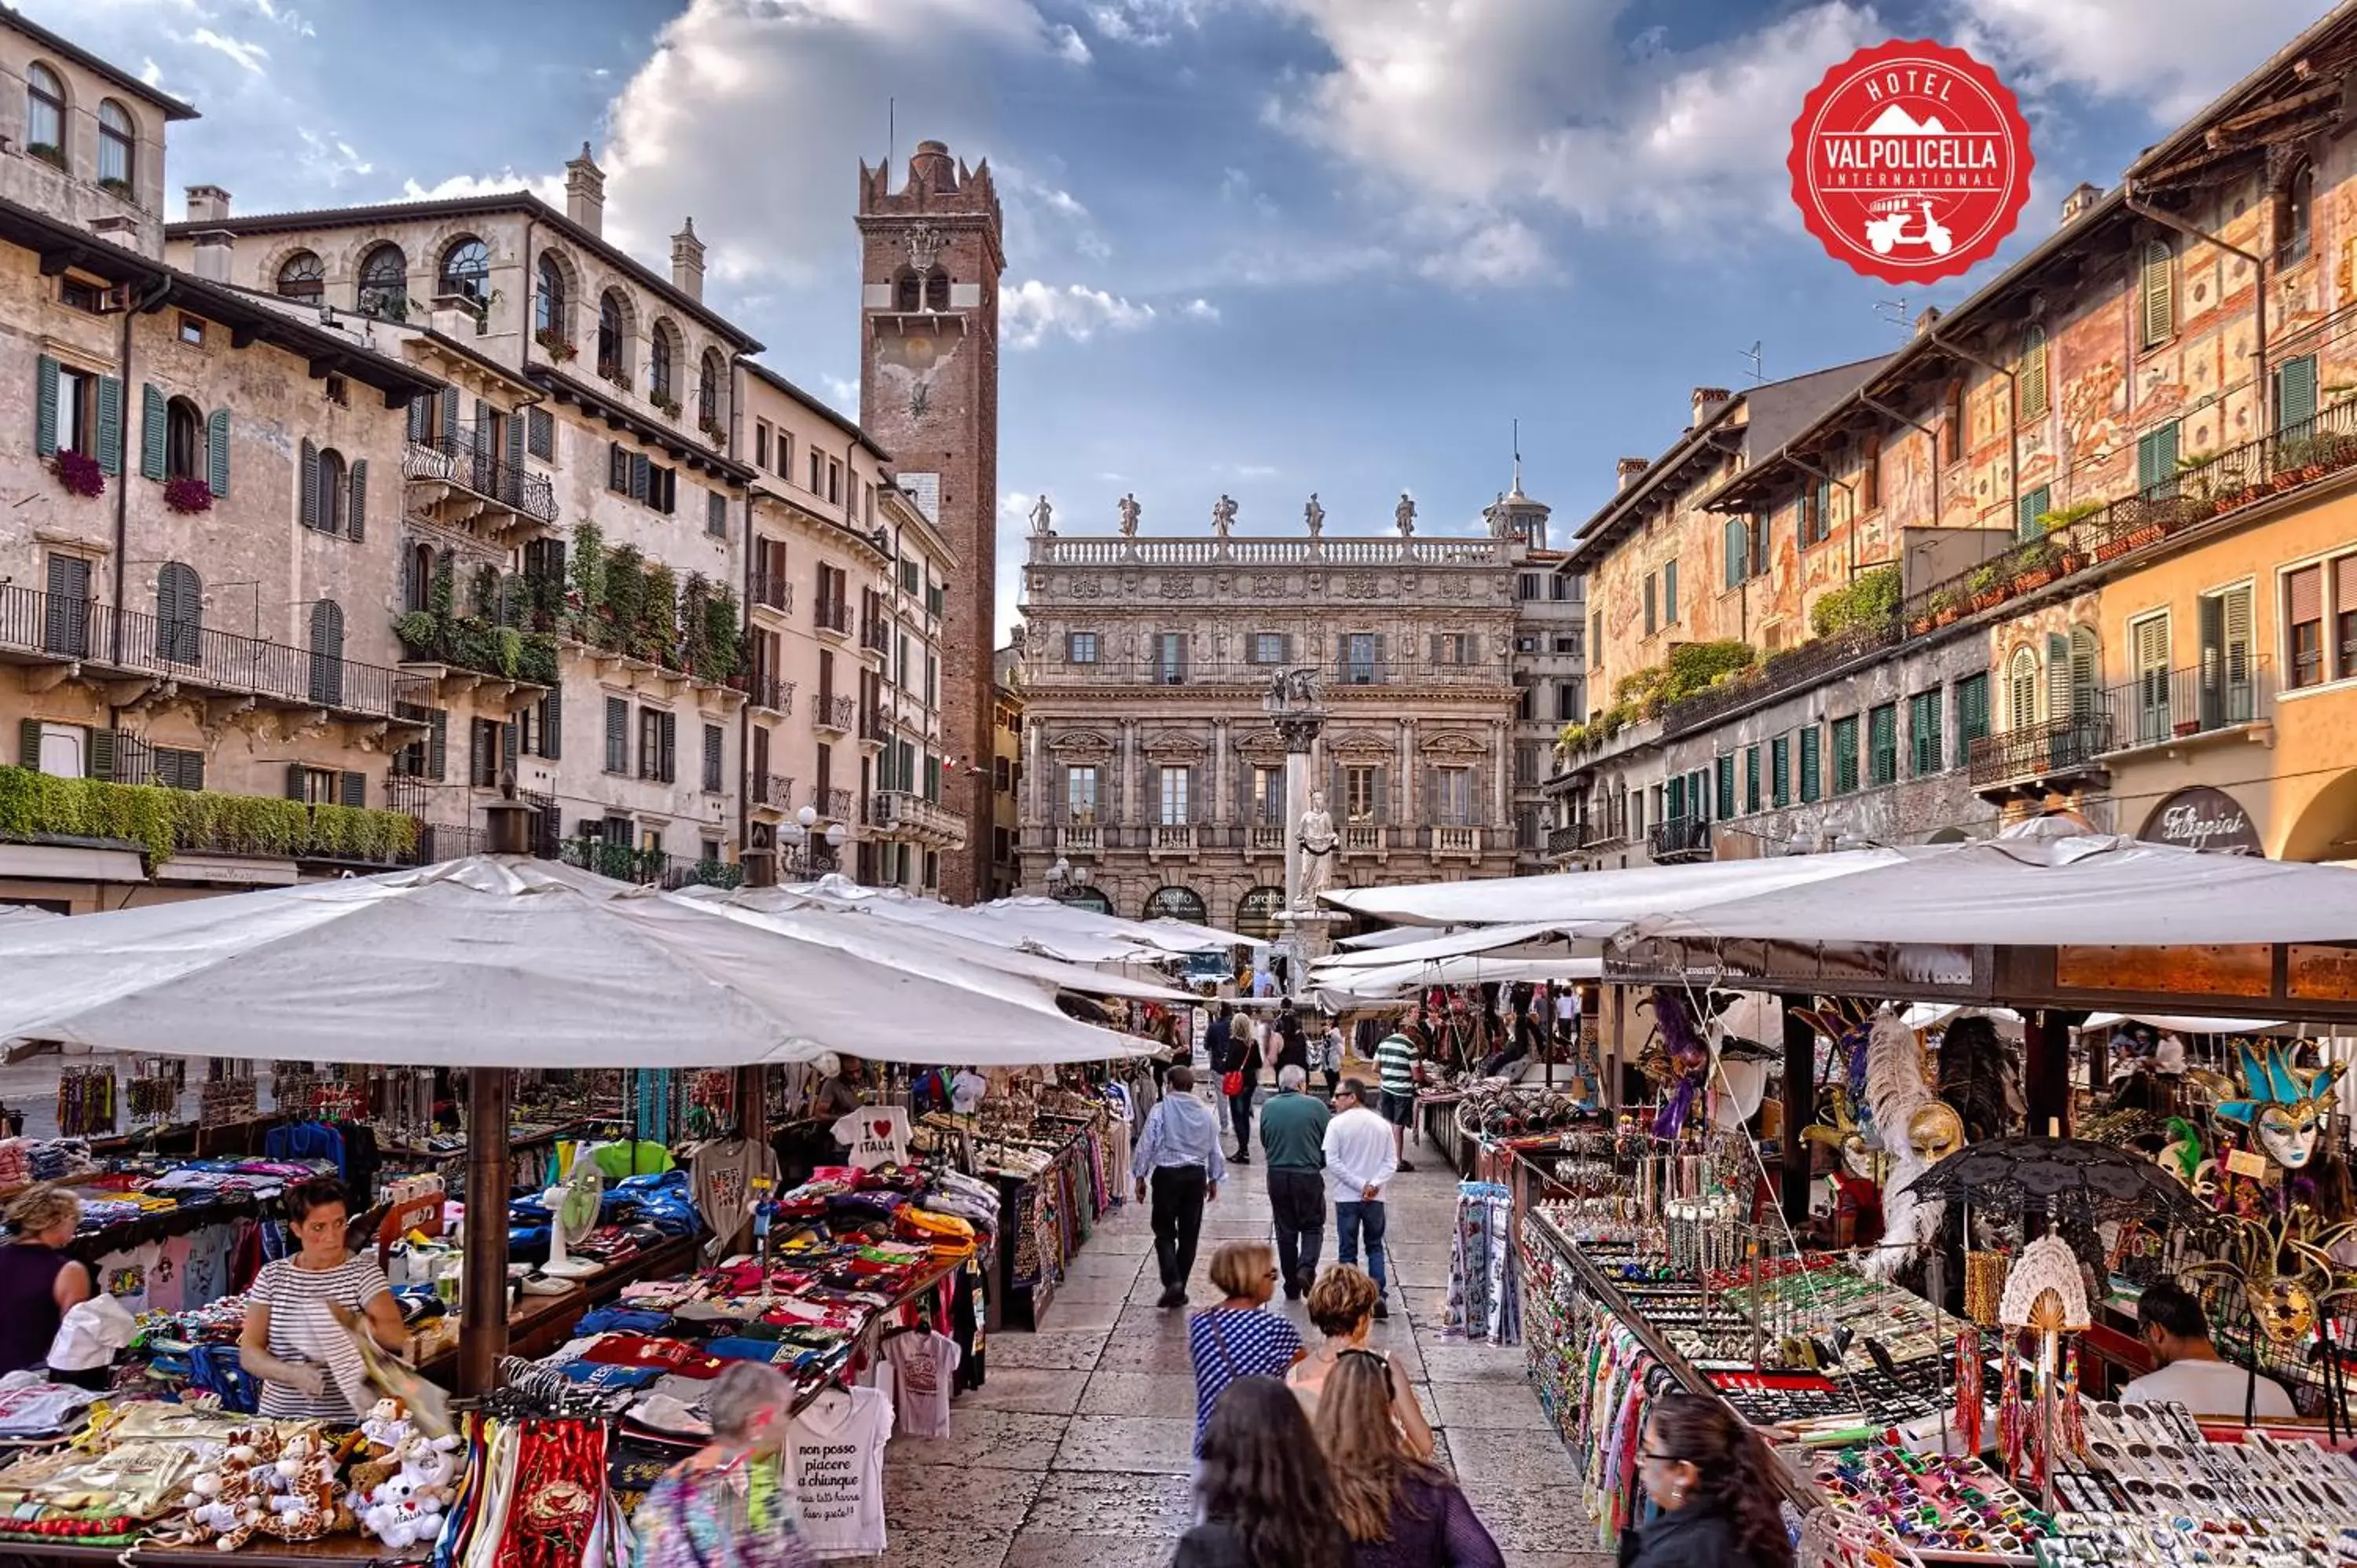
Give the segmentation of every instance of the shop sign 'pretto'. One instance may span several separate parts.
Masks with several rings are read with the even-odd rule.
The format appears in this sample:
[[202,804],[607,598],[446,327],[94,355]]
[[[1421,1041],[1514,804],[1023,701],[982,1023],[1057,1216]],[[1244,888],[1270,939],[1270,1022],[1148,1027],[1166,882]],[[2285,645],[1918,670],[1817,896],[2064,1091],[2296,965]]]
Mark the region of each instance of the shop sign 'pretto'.
[[1788,167],[1805,224],[1833,255],[1861,274],[1894,284],[1924,283],[1961,274],[1990,255],[2015,227],[2029,193],[2033,164],[2029,129],[2011,93],[1988,68],[1963,51],[1932,42],[1895,40],[1858,52],[1829,72],[1807,98],[1793,128]]

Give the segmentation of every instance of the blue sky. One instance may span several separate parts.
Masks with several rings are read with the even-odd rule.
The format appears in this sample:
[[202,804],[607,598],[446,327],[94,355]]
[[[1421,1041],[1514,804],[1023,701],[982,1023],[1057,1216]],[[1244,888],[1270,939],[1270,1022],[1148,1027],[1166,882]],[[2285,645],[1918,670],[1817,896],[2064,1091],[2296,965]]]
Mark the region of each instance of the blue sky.
[[1936,37],[1990,59],[2025,101],[2040,168],[2018,236],[1974,277],[1904,299],[1905,314],[1953,299],[2052,228],[2061,196],[2083,179],[2108,187],[2137,151],[2323,13],[2322,0],[1980,0],[1744,5],[1720,0],[20,0],[28,15],[199,104],[206,118],[175,130],[172,183],[222,183],[243,212],[533,185],[549,193],[585,138],[609,170],[608,232],[659,264],[683,214],[712,246],[709,296],[763,338],[778,369],[856,414],[856,163],[884,155],[895,100],[900,157],[923,135],[995,166],[1007,211],[999,618],[1013,618],[1022,512],[1045,490],[1067,530],[1110,529],[1118,496],[1137,493],[1146,532],[1204,532],[1220,492],[1238,499],[1242,532],[1293,531],[1314,489],[1336,533],[1386,532],[1397,493],[1413,492],[1427,531],[1465,531],[1508,478],[1511,421],[1520,418],[1527,489],[1556,508],[1559,537],[1609,494],[1615,457],[1660,451],[1684,426],[1692,386],[1742,384],[1755,341],[1770,379],[1896,347],[1899,290],[1849,274],[1801,231],[1782,169],[1792,118],[1825,67],[1888,37]]

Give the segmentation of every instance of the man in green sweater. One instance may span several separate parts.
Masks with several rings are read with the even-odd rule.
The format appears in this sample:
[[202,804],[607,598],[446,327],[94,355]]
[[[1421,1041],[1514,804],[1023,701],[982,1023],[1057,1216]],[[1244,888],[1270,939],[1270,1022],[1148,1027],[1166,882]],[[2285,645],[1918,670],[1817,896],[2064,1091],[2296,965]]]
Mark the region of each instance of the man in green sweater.
[[1325,1196],[1323,1144],[1331,1112],[1325,1103],[1303,1091],[1307,1075],[1301,1066],[1286,1065],[1278,1071],[1279,1092],[1262,1108],[1261,1132],[1279,1264],[1287,1300],[1299,1300],[1314,1278],[1324,1230]]

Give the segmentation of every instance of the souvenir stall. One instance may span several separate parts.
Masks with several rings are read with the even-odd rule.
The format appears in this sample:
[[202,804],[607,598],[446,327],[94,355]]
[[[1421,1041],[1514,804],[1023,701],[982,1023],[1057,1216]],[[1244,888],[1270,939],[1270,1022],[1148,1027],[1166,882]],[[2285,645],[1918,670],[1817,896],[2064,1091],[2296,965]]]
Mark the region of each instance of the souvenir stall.
[[[737,1355],[784,1366],[801,1388],[798,1421],[828,1436],[795,1449],[791,1506],[874,1512],[874,1486],[852,1473],[856,1496],[829,1498],[844,1433],[891,1424],[843,1381],[861,1363],[957,1357],[953,1278],[982,1248],[996,1195],[950,1171],[925,1176],[856,1144],[843,1166],[782,1196],[759,1171],[767,1144],[711,1129],[742,1160],[682,1145],[685,1169],[610,1181],[585,1145],[546,1191],[458,1226],[457,1275],[434,1264],[432,1239],[394,1232],[433,1278],[396,1288],[404,1298],[455,1296],[459,1326],[448,1373],[474,1400],[453,1423],[431,1383],[375,1350],[364,1329],[328,1361],[361,1432],[231,1414],[229,1394],[200,1390],[190,1404],[128,1401],[73,1444],[0,1469],[0,1490],[20,1488],[5,1551],[38,1559],[70,1550],[35,1541],[138,1542],[133,1561],[294,1548],[304,1559],[414,1554],[434,1540],[459,1563],[620,1562],[628,1551],[608,1470],[638,1394],[670,1396],[641,1414],[694,1442],[693,1373]],[[475,1195],[510,1192],[511,1069],[575,1069],[644,1061],[651,1040],[691,1039],[704,1059],[734,1068],[814,1059],[828,1044],[921,1063],[1082,1062],[1139,1054],[1136,1043],[1071,1021],[1040,983],[946,960],[912,971],[799,938],[752,911],[725,910],[509,854],[401,873],[50,923],[0,938],[0,1032],[118,1050],[466,1068],[467,1187]],[[542,1346],[518,1273],[567,1293]],[[2,1388],[0,1411],[67,1422],[31,1405],[68,1395]],[[174,1325],[191,1335],[235,1333],[221,1303]],[[893,1019],[894,1038],[876,1044],[877,1018]]]

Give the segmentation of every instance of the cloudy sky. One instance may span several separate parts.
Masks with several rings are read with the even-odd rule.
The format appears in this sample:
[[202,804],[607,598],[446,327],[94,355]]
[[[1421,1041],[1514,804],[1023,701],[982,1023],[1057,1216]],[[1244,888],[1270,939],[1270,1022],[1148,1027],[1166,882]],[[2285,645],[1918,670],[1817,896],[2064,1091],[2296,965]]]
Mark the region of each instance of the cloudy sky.
[[933,136],[996,171],[1008,219],[1002,436],[1001,622],[1012,617],[1022,511],[1044,490],[1066,529],[1111,528],[1116,498],[1134,489],[1149,532],[1203,532],[1218,494],[1235,496],[1243,532],[1297,529],[1305,495],[1318,490],[1333,532],[1384,532],[1399,490],[1414,492],[1428,530],[1466,530],[1508,478],[1511,422],[1520,419],[1527,489],[1579,521],[1608,495],[1617,456],[1656,453],[1683,427],[1693,385],[1741,385],[1758,363],[1770,379],[1895,347],[1901,291],[1850,274],[1801,232],[1783,167],[1792,118],[1826,66],[1894,35],[1961,43],[1997,65],[2026,102],[2040,168],[2020,232],[1975,278],[1903,299],[1904,315],[1952,299],[2051,229],[2061,195],[2083,179],[2108,187],[2139,149],[2324,12],[2323,0],[1914,0],[1744,5],[1727,0],[18,0],[28,15],[199,105],[206,117],[175,131],[173,183],[222,183],[244,212],[560,182],[562,162],[588,139],[610,174],[607,231],[659,264],[683,214],[712,244],[710,295],[765,341],[779,370],[856,414],[856,166],[898,147]]

